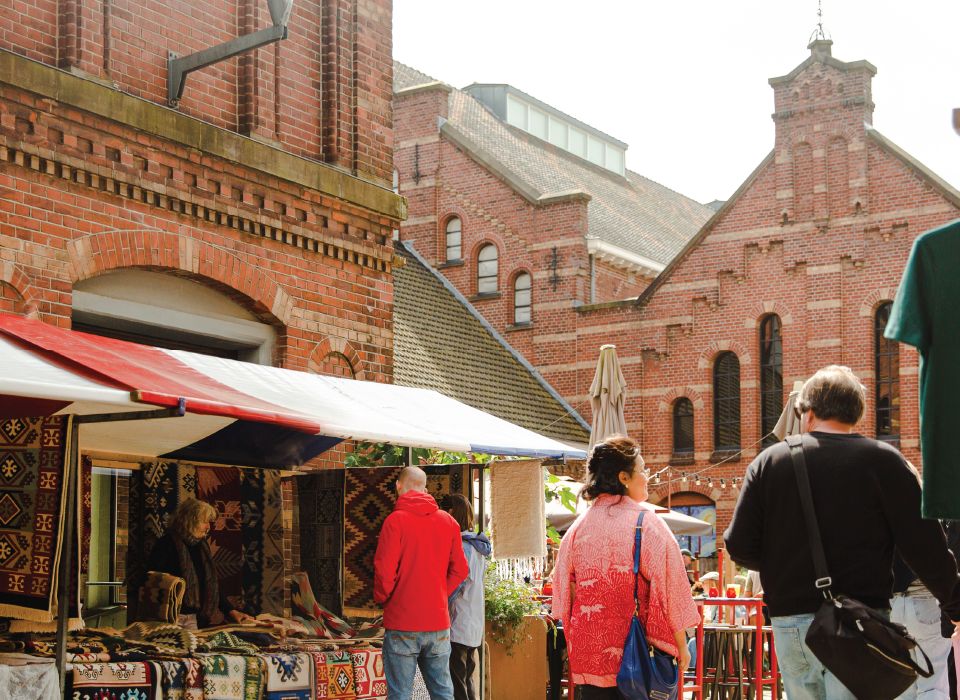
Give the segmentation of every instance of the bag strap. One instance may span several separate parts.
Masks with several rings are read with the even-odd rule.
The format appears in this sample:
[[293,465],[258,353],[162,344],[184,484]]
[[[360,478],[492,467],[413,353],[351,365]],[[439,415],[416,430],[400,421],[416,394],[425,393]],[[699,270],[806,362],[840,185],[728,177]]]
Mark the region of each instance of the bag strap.
[[819,589],[823,591],[825,597],[829,600],[833,598],[830,588],[832,580],[829,574],[816,515],[813,504],[812,494],[800,435],[792,435],[785,438],[790,449],[797,483],[805,520],[809,543],[813,558],[815,571],[817,578],[815,585]]
[[638,595],[639,581],[640,557],[642,542],[642,524],[646,511],[643,509],[639,515],[635,531],[634,561],[633,570],[635,577],[635,584],[634,588],[635,600],[635,616],[639,611],[639,593]]

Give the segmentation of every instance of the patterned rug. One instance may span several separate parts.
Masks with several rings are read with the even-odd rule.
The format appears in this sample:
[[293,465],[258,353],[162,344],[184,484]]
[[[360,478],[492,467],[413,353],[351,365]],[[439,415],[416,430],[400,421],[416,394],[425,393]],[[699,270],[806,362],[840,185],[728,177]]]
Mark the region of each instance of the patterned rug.
[[[130,482],[130,519],[127,570],[129,619],[135,619],[139,585],[146,573],[144,569],[156,540],[165,532],[167,521],[180,502],[191,497],[210,503],[217,512],[208,539],[222,591],[235,606],[252,615],[265,613],[283,616],[286,562],[283,556],[283,528],[281,486],[279,476],[269,471],[205,467],[158,462],[144,464],[141,472],[134,472]],[[213,623],[219,622],[221,616],[217,611]]]
[[67,441],[68,419],[62,415],[36,418],[14,418],[0,422],[0,600],[0,615],[38,622],[53,622],[56,605],[55,585],[64,520],[64,478],[70,470],[64,459]]
[[[396,499],[395,482],[400,472],[400,467],[345,469],[344,511],[343,588],[343,613],[351,614],[375,613],[381,609],[373,602],[374,575],[374,558],[380,531],[384,520],[393,510]],[[430,465],[422,467],[427,475],[427,489],[438,501],[446,494],[462,492],[464,484],[464,465]]]
[[353,700],[357,699],[353,661],[349,652],[339,651],[337,652],[310,652],[314,662],[316,694],[317,700]]
[[265,700],[314,700],[315,695],[313,681],[313,658],[307,653],[272,653],[260,655],[266,663],[267,671],[266,689]]
[[296,478],[294,484],[297,491],[301,566],[308,576],[316,600],[320,605],[338,615],[342,614],[341,577],[341,568],[343,556],[344,470],[325,470]]
[[262,700],[263,660],[259,657],[216,654],[201,654],[200,659],[203,671],[204,700]]
[[381,651],[364,651],[353,652],[352,657],[354,668],[357,696],[359,700],[365,700],[386,697],[386,682]]
[[159,700],[158,695],[159,680],[155,664],[147,662],[75,664],[73,670],[73,689],[72,700],[100,700],[113,698],[131,700]]
[[162,686],[164,700],[204,700],[203,691],[203,674],[202,667],[199,661],[195,659],[183,659],[178,661],[163,661],[159,663],[162,673],[161,688]]

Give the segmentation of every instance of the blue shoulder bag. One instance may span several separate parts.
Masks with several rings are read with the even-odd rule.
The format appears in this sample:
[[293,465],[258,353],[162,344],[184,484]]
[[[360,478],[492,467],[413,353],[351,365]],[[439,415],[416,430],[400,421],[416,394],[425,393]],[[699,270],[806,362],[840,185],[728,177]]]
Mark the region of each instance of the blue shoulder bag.
[[648,642],[643,625],[638,617],[639,607],[638,590],[642,529],[645,511],[640,513],[635,531],[635,543],[633,572],[636,578],[634,590],[636,607],[625,644],[621,666],[617,675],[617,687],[625,700],[677,700],[679,687],[679,668],[675,657],[654,647]]

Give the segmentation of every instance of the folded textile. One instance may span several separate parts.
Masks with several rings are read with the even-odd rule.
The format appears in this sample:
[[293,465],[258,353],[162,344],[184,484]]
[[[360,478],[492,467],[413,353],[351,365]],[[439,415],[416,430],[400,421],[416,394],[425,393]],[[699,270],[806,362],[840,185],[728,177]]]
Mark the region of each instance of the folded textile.
[[293,619],[302,623],[315,635],[331,639],[343,639],[355,636],[356,632],[348,623],[317,603],[315,599],[306,573],[300,572],[290,576],[291,588],[291,600],[295,614]]
[[260,649],[274,645],[277,639],[269,634],[254,631],[244,630],[239,630],[231,633],[243,642],[250,644]]
[[265,700],[314,700],[313,668],[313,660],[308,653],[272,653],[260,655],[264,660],[267,670],[266,689]]
[[96,631],[114,639],[118,637],[129,646],[134,646],[141,650],[148,650],[156,654],[174,656],[187,656],[197,650],[198,644],[198,637],[196,633],[168,623],[152,622],[137,622],[120,630],[105,629]]
[[156,670],[152,664],[147,662],[75,664],[73,668],[73,691],[72,700],[100,700],[104,698],[123,697],[129,700],[157,700]]
[[358,700],[370,700],[386,697],[386,681],[382,658],[382,652],[364,650],[351,652],[354,667],[356,690]]
[[59,678],[55,664],[51,663],[44,664],[33,664],[13,666],[7,665],[0,665],[0,697],[15,700],[25,699],[34,700],[60,700]]
[[283,618],[268,614],[261,614],[256,617],[257,622],[270,625],[269,633],[279,637],[305,637],[310,635],[309,630],[300,622],[296,620]]
[[264,663],[261,657],[218,654],[198,654],[203,671],[204,700],[262,700],[264,676]]
[[255,646],[242,640],[232,633],[220,631],[208,636],[201,636],[201,642],[197,647],[197,652],[219,652],[229,654],[249,654],[254,655],[258,653],[259,649]]
[[184,579],[167,573],[150,571],[139,593],[137,609],[137,620],[142,621],[158,621],[176,624],[179,616],[185,593],[186,587]]
[[311,653],[314,662],[316,695],[317,700],[355,700],[357,696],[356,691],[354,667],[352,657],[348,652],[339,651],[335,652]]

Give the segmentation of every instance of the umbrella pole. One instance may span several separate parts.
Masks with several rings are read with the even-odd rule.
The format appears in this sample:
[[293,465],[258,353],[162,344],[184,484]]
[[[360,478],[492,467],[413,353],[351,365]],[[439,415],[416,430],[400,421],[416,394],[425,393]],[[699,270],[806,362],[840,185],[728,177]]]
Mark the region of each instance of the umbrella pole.
[[79,424],[74,415],[71,421],[64,467],[66,496],[66,505],[65,520],[61,542],[61,553],[58,571],[57,594],[57,615],[56,662],[60,686],[60,696],[64,696],[66,680],[66,648],[69,623],[71,556],[74,531],[75,504],[80,471],[79,439]]

